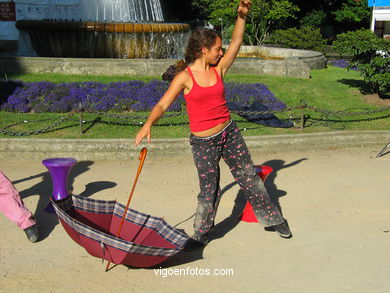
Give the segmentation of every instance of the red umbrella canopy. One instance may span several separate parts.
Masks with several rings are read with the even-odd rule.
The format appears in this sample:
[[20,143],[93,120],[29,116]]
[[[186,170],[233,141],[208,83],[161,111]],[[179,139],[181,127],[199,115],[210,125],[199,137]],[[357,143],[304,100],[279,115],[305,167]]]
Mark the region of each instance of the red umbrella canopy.
[[164,261],[182,250],[189,237],[188,235],[170,226],[164,219],[139,212],[129,208],[126,213],[121,231],[120,237],[115,236],[125,211],[125,206],[115,201],[108,201],[85,198],[72,195],[63,200],[54,202],[53,205],[61,223],[68,234],[73,240],[86,249],[89,254],[107,260],[116,264],[123,264],[136,267],[148,267],[156,265]]

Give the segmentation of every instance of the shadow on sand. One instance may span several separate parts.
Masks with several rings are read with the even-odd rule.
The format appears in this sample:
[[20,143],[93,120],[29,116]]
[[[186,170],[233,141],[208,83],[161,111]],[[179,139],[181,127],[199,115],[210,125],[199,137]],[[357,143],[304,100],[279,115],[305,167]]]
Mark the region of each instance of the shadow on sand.
[[[210,232],[209,239],[210,241],[222,238],[230,231],[236,227],[240,223],[241,219],[241,215],[247,200],[244,190],[240,189],[236,197],[234,206],[233,207],[230,216],[229,216],[214,226],[213,230]],[[285,161],[276,159],[267,161],[259,165],[264,165],[269,166],[273,168],[273,172],[269,174],[266,180],[265,185],[271,200],[279,209],[283,216],[282,208],[279,202],[279,199],[287,194],[287,192],[278,188],[275,183],[278,171],[295,166],[305,160],[307,158],[303,158],[285,165]],[[238,183],[232,182],[222,189],[222,195],[232,187]]]
[[[21,198],[24,199],[32,196],[39,195],[39,198],[36,210],[34,216],[36,220],[38,227],[41,241],[48,237],[53,229],[59,223],[56,214],[48,212],[45,209],[50,201],[52,190],[52,180],[49,172],[43,172],[38,174],[14,181],[13,184],[19,183],[38,178],[43,178],[40,182],[20,192]],[[71,193],[73,189],[73,184],[76,177],[88,171],[94,162],[92,161],[80,161],[71,169],[68,179],[68,189]],[[117,183],[106,181],[95,181],[87,184],[85,190],[79,195],[87,197],[102,190],[114,187]]]
[[[245,193],[241,188],[236,197],[235,202],[230,215],[226,218],[214,226],[213,230],[210,232],[208,240],[211,241],[222,238],[239,224],[241,220],[241,215],[247,200]],[[287,194],[286,191],[278,189],[275,183],[278,171],[295,166],[305,160],[307,158],[303,158],[287,164],[282,160],[273,160],[267,161],[262,164],[273,168],[273,172],[268,176],[265,185],[272,201],[280,210],[283,215],[279,200],[279,199]],[[204,247],[191,251],[182,251],[161,264],[148,269],[167,268],[192,262],[203,258],[203,253]],[[221,196],[238,183],[233,181],[222,189]],[[180,224],[194,218],[192,216],[179,223]]]

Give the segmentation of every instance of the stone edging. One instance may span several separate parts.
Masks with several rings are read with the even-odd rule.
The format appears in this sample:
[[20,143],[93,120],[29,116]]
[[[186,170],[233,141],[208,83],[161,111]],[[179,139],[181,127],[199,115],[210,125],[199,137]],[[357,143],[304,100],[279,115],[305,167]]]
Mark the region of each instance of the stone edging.
[[[63,139],[21,138],[2,138],[0,141],[0,153],[2,160],[40,160],[52,157],[71,157],[81,160],[110,160],[133,159],[137,158],[140,148],[133,148],[133,139]],[[315,149],[372,146],[378,147],[378,152],[390,139],[390,131],[342,131],[338,132],[330,132],[307,134],[269,135],[244,137],[251,152],[258,152],[267,153],[291,151],[305,151]],[[155,157],[168,156],[189,156],[191,152],[187,137],[177,139],[154,139],[152,144],[144,144],[149,150],[149,156]]]

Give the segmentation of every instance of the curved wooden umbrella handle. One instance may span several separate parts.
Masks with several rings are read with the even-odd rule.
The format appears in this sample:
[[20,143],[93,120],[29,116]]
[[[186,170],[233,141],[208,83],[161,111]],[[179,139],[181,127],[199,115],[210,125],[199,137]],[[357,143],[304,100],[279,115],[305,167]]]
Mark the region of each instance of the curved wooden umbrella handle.
[[139,159],[140,161],[139,166],[137,172],[138,176],[140,174],[145,160],[146,158],[147,152],[147,148],[143,147],[139,155]]

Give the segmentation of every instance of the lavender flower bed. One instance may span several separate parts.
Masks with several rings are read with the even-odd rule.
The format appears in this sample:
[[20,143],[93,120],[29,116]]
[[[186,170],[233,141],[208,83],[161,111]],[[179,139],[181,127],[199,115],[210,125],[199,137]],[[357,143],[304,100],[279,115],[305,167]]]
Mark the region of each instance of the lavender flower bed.
[[352,70],[358,70],[358,68],[356,67],[348,67],[350,66],[350,62],[346,60],[342,59],[338,59],[340,60],[335,60],[329,61],[329,63],[330,65],[342,68],[348,68]]
[[255,102],[260,102],[270,110],[280,110],[286,108],[286,104],[276,98],[274,94],[264,84],[258,83],[246,83],[226,82],[225,85],[225,94],[227,102],[235,103],[241,106],[248,106]]
[[[62,113],[80,109],[80,105],[83,110],[92,112],[111,111],[119,112],[126,111],[150,111],[170,85],[168,82],[155,80],[149,82],[137,81],[104,83],[92,82],[70,83],[63,83],[57,84],[49,82],[35,82],[29,83],[19,82],[20,86],[15,88],[6,101],[1,107],[2,110],[16,112],[34,112],[38,113],[47,112],[58,112]],[[265,85],[259,83],[251,84],[228,82],[225,84],[227,101],[242,105],[249,105],[255,101],[261,102],[271,110],[283,109],[287,106],[275,97]],[[182,95],[171,105],[168,111],[181,111],[184,100]],[[0,83],[0,92],[2,92],[2,86],[7,86],[7,81]]]

